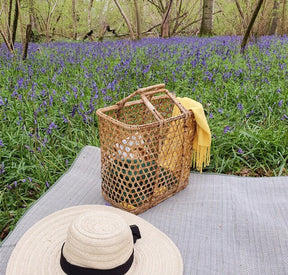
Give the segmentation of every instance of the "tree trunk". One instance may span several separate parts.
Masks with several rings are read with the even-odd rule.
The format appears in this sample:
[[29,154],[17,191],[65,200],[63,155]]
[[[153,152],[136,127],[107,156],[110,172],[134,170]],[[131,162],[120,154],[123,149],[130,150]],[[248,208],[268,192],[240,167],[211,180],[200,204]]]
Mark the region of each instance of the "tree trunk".
[[202,18],[200,30],[199,36],[210,36],[212,35],[213,19],[214,1],[215,0],[204,0],[203,3]]
[[73,39],[76,40],[77,40],[77,22],[76,7],[76,0],[72,0],[72,10],[73,26]]
[[248,26],[245,34],[241,44],[241,51],[242,55],[244,53],[247,42],[252,28],[259,12],[264,0],[259,0],[255,9],[253,13],[252,17]]
[[139,0],[134,0],[135,9],[136,25],[136,38],[137,40],[141,39],[141,26],[140,19],[139,10],[137,2]]
[[15,0],[17,1],[18,11],[18,20],[20,28],[21,41],[23,44],[24,39],[25,40],[23,32],[23,27],[22,29],[23,23],[21,13],[21,11],[20,0]]
[[34,0],[30,0],[29,3],[29,17],[31,26],[31,30],[37,30],[37,32],[39,31],[38,28],[36,21],[35,11],[34,6]]
[[93,1],[95,0],[90,0],[90,2],[88,8],[88,30],[91,31],[92,29],[92,28],[91,25],[92,27],[91,20],[91,14],[93,5]]
[[10,41],[9,43],[5,35],[1,29],[0,28],[0,33],[3,39],[5,44],[6,44],[6,46],[12,55],[13,54],[16,53],[13,51],[15,50],[11,48]]
[[284,35],[285,33],[285,28],[286,24],[285,26],[286,16],[286,10],[287,0],[283,0],[283,6],[282,15],[282,19],[281,34]]
[[10,0],[9,3],[8,19],[8,25],[10,28],[11,24],[11,20],[12,10],[13,4],[13,0]]
[[26,35],[25,42],[23,48],[22,60],[26,60],[28,51],[28,46],[30,41],[31,33],[31,24],[28,24],[26,30]]
[[120,5],[117,0],[114,0],[114,1],[120,12],[122,16],[125,21],[130,33],[130,36],[132,40],[135,40],[135,38],[133,30],[129,20],[128,19]]
[[101,29],[99,33],[98,41],[101,42],[104,40],[104,37],[107,30],[107,27],[110,31],[110,27],[107,25],[108,24],[104,22]]
[[[9,3],[8,16],[8,20],[7,24],[8,22],[7,33],[7,39],[10,45],[12,44],[11,38],[12,40],[11,29],[11,20],[12,14],[13,4],[13,0],[10,0]],[[5,1],[4,2],[5,4]]]
[[[46,23],[46,38],[49,43],[51,39],[50,31],[51,27],[51,20],[54,12],[57,6],[58,2],[58,0],[56,0],[51,10],[50,9],[50,5],[49,6],[48,15]],[[56,21],[60,19],[58,16],[59,19],[56,20]],[[49,2],[47,3],[51,4]]]
[[278,23],[278,18],[279,20],[278,14],[279,6],[279,2],[278,0],[274,0],[273,9],[272,21],[270,26],[269,33],[267,34],[271,35],[275,35]]
[[166,38],[170,36],[169,29],[170,16],[172,8],[173,0],[170,0],[168,4],[167,2],[166,9],[166,10],[163,16],[162,22],[161,25],[161,36],[162,38]]
[[16,38],[16,34],[18,25],[19,12],[19,8],[17,0],[15,1],[15,5],[14,16],[13,23],[11,33],[12,36],[11,45],[10,45],[13,50],[15,42]]

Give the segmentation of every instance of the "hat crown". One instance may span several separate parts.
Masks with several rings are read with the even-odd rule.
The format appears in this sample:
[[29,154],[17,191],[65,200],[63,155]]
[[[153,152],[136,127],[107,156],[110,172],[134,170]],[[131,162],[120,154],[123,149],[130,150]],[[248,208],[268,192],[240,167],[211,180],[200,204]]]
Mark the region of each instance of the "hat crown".
[[67,261],[71,264],[84,267],[98,269],[110,269],[118,266],[126,262],[133,252],[133,239],[130,227],[124,219],[118,215],[107,211],[96,211],[92,212],[89,212],[74,219],[68,229],[67,236],[63,250],[63,254]]

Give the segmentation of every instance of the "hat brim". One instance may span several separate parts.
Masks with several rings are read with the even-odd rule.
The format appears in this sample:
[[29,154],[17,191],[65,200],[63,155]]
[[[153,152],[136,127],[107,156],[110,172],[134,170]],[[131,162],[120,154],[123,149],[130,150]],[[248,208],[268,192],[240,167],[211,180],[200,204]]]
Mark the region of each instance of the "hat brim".
[[88,211],[109,211],[119,215],[126,220],[129,225],[135,224],[139,227],[142,237],[134,244],[134,260],[129,272],[125,275],[131,275],[135,274],[140,275],[159,275],[163,274],[178,275],[183,274],[183,263],[181,255],[177,247],[170,238],[151,224],[138,216],[113,207],[98,205],[82,205],[68,208],[58,211],[46,217],[38,222],[26,232],[17,244],[10,257],[5,275],[16,275],[20,274],[25,275],[48,275],[46,274],[60,275],[65,274],[62,270],[59,263],[61,247],[65,241],[68,227],[74,218]]

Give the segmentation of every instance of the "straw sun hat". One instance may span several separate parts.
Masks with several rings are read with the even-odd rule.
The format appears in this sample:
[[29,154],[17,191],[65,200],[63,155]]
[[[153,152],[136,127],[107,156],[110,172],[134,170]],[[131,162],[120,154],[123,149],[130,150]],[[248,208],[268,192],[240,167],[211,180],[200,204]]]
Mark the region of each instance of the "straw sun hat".
[[180,252],[173,242],[165,234],[143,219],[135,215],[113,207],[96,205],[86,205],[68,208],[58,211],[42,219],[28,230],[17,244],[10,257],[5,275],[55,275],[62,274],[117,275],[124,274],[129,275],[183,275],[183,264]]

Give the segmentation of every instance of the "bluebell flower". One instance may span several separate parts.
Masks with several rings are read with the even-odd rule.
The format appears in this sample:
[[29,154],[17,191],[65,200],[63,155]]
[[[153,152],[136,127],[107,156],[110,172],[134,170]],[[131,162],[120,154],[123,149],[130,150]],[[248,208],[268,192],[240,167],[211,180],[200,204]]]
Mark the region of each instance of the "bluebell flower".
[[0,165],[0,175],[5,173],[5,167],[3,161]]
[[243,110],[243,104],[242,103],[238,103],[237,106],[237,107],[240,111]]
[[34,153],[34,151],[30,146],[26,145],[24,145],[25,148],[29,150],[30,153]]
[[244,152],[239,146],[238,152],[239,154],[243,154]]
[[248,117],[249,119],[250,115],[251,117],[254,112],[254,110],[251,110],[249,114],[246,115],[247,119]]
[[76,112],[78,109],[78,105],[74,105],[71,113],[71,116],[74,117]]
[[53,122],[51,122],[49,126],[49,128],[50,130],[55,129],[57,129],[57,125]]
[[231,126],[225,126],[223,132],[223,133],[227,133],[228,132],[233,130],[229,127]]

